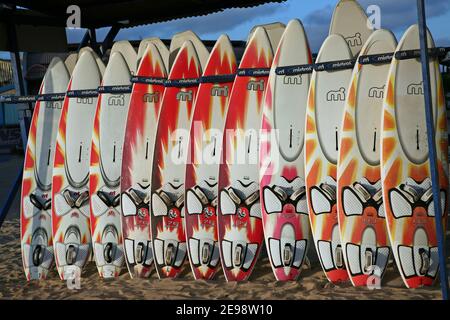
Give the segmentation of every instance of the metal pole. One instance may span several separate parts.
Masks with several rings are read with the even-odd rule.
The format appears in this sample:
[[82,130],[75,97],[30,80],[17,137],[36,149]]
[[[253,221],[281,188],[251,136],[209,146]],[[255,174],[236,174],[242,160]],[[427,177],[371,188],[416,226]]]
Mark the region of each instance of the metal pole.
[[89,31],[90,35],[90,39],[91,47],[94,51],[95,52],[100,56],[103,54],[100,51],[100,49],[97,40],[96,33],[96,29],[94,28],[90,28]]
[[[422,72],[424,92],[426,118],[429,153],[430,169],[432,182],[433,200],[435,204],[441,204],[440,199],[439,180],[437,164],[437,157],[435,139],[435,131],[433,118],[432,101],[429,68],[428,43],[425,8],[424,0],[417,0],[419,27],[420,39]],[[439,256],[440,277],[442,296],[443,300],[448,300],[448,289],[449,291],[446,263],[445,242],[444,229],[442,221],[441,205],[434,205],[435,215],[435,220],[437,236]]]
[[[17,95],[21,96],[26,94],[26,88],[24,82],[18,45],[16,28],[14,22],[14,21],[9,20],[7,24],[9,40],[11,47],[11,62],[13,70],[14,83]],[[28,132],[30,124],[31,112],[31,104],[26,104],[19,107],[19,121],[21,132],[24,153],[26,151]],[[22,168],[21,168],[9,192],[5,203],[0,210],[0,228],[6,216],[19,189],[22,176]]]
[[80,50],[80,49],[87,45],[88,41],[89,43],[90,38],[90,34],[89,30],[86,30],[86,31],[80,43],[79,44],[77,51],[78,53]]
[[102,44],[101,45],[102,56],[104,57],[106,53],[106,51],[110,48],[115,37],[116,37],[120,30],[121,29],[119,25],[115,24],[116,25],[112,25],[111,28],[108,32],[104,39]]

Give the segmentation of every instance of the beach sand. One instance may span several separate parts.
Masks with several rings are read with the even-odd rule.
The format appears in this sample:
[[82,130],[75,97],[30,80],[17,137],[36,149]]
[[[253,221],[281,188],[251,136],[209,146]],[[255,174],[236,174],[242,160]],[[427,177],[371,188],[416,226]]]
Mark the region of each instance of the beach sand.
[[[55,269],[50,273],[47,280],[27,282],[23,273],[20,246],[19,211],[19,197],[17,193],[7,218],[0,230],[0,299],[162,299],[233,299],[248,300],[291,299],[295,300],[310,299],[378,299],[382,300],[395,299],[440,299],[441,295],[438,281],[433,288],[406,289],[393,263],[391,263],[382,283],[382,289],[372,291],[366,288],[355,288],[349,283],[334,285],[329,283],[321,270],[314,248],[311,248],[308,255],[311,262],[311,268],[305,268],[297,282],[275,282],[268,258],[264,250],[249,281],[242,283],[227,283],[221,270],[213,281],[195,281],[187,264],[183,275],[178,279],[169,279],[159,280],[154,270],[150,279],[131,279],[125,266],[119,279],[103,280],[99,278],[94,262],[89,263],[82,276],[80,290],[69,290],[66,282],[60,280]],[[9,191],[10,185],[22,167],[23,157],[19,155],[0,155],[0,170],[2,177],[0,183],[1,205]],[[447,238],[447,248],[450,248],[450,234]]]
[[52,271],[47,280],[38,282],[27,282],[23,273],[20,248],[20,234],[18,217],[5,221],[0,231],[0,299],[102,299],[211,299],[268,300],[291,299],[295,300],[312,299],[377,299],[381,300],[396,299],[441,299],[440,290],[438,284],[431,288],[424,288],[411,290],[405,288],[397,270],[391,265],[383,280],[381,290],[370,290],[366,288],[353,288],[350,283],[338,285],[330,284],[325,277],[316,258],[310,253],[312,268],[306,266],[297,282],[275,282],[273,274],[267,256],[263,253],[255,268],[254,272],[249,281],[242,283],[227,283],[221,271],[214,281],[195,281],[187,264],[184,273],[180,278],[159,280],[154,270],[150,279],[131,279],[125,266],[120,278],[111,280],[103,280],[99,278],[94,262],[89,263],[82,277],[79,290],[70,290],[65,282],[59,279],[56,270]]

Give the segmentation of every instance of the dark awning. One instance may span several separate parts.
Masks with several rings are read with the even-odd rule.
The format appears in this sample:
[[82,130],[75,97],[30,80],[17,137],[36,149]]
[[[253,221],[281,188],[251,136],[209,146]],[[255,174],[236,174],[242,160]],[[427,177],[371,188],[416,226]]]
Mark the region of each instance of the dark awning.
[[[13,21],[17,24],[26,24],[56,26],[65,26],[68,15],[65,10],[71,5],[78,5],[81,10],[81,27],[88,28],[94,28],[105,27],[118,24],[128,27],[145,24],[168,21],[181,18],[204,15],[221,11],[228,8],[240,8],[251,7],[271,2],[282,2],[286,0],[273,0],[269,1],[247,0],[153,0],[8,0],[0,2],[0,21]],[[13,11],[9,10],[14,6],[19,6],[18,10]]]

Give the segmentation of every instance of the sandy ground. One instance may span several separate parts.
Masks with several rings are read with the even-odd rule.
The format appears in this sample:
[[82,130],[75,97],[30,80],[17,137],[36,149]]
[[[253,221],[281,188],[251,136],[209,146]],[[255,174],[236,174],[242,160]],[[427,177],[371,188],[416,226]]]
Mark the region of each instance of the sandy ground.
[[[243,283],[227,283],[221,271],[214,281],[195,281],[190,273],[190,269],[187,264],[184,273],[179,279],[171,279],[159,280],[154,272],[149,280],[131,279],[125,267],[119,279],[112,280],[102,280],[98,276],[94,262],[89,263],[83,275],[80,290],[70,290],[65,282],[60,280],[55,269],[49,276],[49,280],[38,282],[27,282],[23,273],[20,249],[20,235],[18,214],[19,208],[19,201],[17,195],[7,218],[0,230],[0,299],[158,299],[238,299],[242,300],[295,299],[378,299],[382,300],[395,299],[441,299],[439,286],[410,290],[405,288],[399,274],[392,263],[383,281],[381,290],[372,291],[366,288],[353,288],[350,283],[342,284],[338,286],[330,284],[324,276],[313,250],[310,250],[311,267],[306,267],[298,281],[284,283],[275,281],[267,256],[264,252],[258,262],[250,281]],[[23,160],[21,156],[5,157],[0,154],[0,191],[3,195],[0,200],[2,204],[10,183],[15,178],[17,171],[22,165]]]
[[391,265],[383,281],[382,289],[373,291],[366,288],[355,288],[348,284],[343,284],[338,286],[328,283],[317,261],[312,261],[312,268],[306,268],[297,282],[288,282],[284,283],[275,281],[267,257],[262,257],[259,261],[250,280],[244,283],[227,283],[220,272],[215,281],[195,281],[190,273],[188,264],[181,278],[173,279],[158,280],[154,271],[149,280],[131,279],[125,269],[119,279],[111,280],[99,279],[94,262],[90,262],[83,275],[80,290],[71,290],[67,288],[67,284],[59,279],[55,270],[51,273],[46,281],[27,283],[23,273],[20,251],[19,232],[19,219],[12,219],[4,223],[0,233],[0,299],[155,299],[237,299],[244,300],[293,299],[297,300],[304,299],[405,299],[440,299],[440,291],[438,287],[410,290],[405,288],[397,271]]

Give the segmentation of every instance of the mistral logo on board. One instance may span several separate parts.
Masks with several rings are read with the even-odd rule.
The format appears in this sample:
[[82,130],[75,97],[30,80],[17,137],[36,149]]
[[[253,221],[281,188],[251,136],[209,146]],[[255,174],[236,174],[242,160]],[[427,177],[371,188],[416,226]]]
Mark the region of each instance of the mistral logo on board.
[[423,81],[419,83],[412,83],[407,86],[407,95],[423,95]]
[[228,86],[224,86],[222,87],[218,85],[214,86],[213,86],[211,90],[211,96],[218,97],[228,97],[229,93],[229,88]]
[[293,76],[284,76],[283,84],[284,83],[286,85],[301,85],[303,84],[302,75],[297,75]]
[[384,94],[385,86],[380,87],[376,87],[376,86],[369,89],[368,97],[371,98],[382,99],[384,98]]
[[330,90],[326,95],[326,100],[330,102],[345,101],[346,95],[346,89],[343,87],[340,88],[336,90]]
[[81,28],[81,10],[79,6],[77,5],[71,5],[67,7],[66,12],[69,15],[67,19],[66,24],[67,28]]
[[190,90],[186,92],[182,91],[178,93],[177,92],[176,99],[179,101],[184,101],[182,102],[191,101],[193,100],[193,92],[194,91]]
[[125,106],[125,97],[122,93],[121,95],[113,95],[109,97],[108,101],[108,105],[113,106]]
[[143,96],[143,102],[146,103],[155,103],[159,102],[160,98],[160,96],[159,92],[156,92],[152,93],[148,93]]

